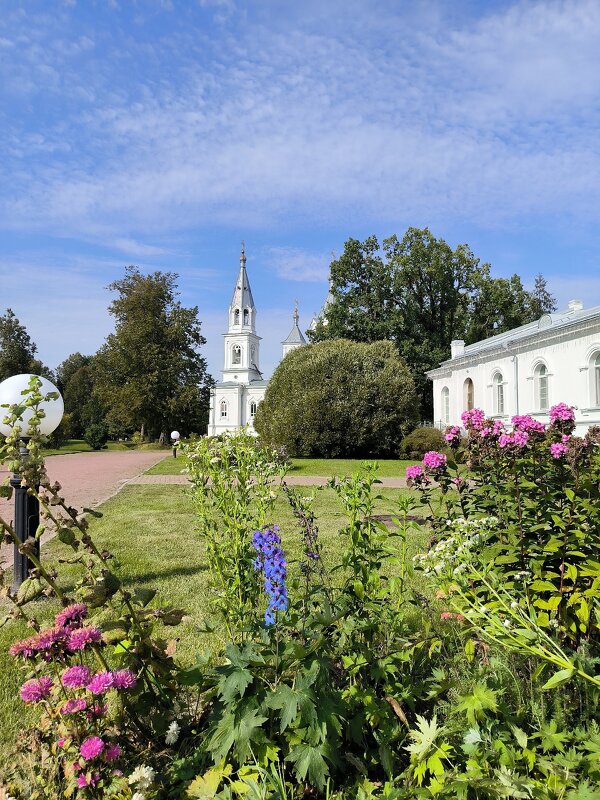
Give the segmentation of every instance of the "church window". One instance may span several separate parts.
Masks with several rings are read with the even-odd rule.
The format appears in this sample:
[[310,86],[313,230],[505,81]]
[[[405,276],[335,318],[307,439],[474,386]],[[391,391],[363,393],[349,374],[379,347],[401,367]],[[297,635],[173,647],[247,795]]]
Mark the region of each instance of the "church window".
[[256,349],[255,345],[251,345],[251,364],[255,366],[256,358]]
[[535,407],[540,411],[546,411],[549,407],[548,371],[545,364],[541,363],[536,366],[534,373]]
[[502,372],[495,372],[493,379],[493,403],[494,413],[497,415],[504,415],[505,411],[504,384]]
[[442,422],[448,425],[450,416],[449,407],[449,387],[443,387],[441,394],[441,412]]
[[250,406],[250,418],[254,420],[255,414],[256,416],[257,405],[256,401],[251,401]]
[[234,323],[235,325],[239,325],[240,321],[240,311],[239,309],[235,309],[234,314]]
[[222,400],[220,404],[220,415],[222,419],[227,418],[228,414],[228,405],[226,400]]
[[244,325],[248,325],[249,323],[249,313],[248,309],[244,309],[243,316],[243,321]]
[[464,383],[463,389],[464,395],[464,406],[465,410],[472,410],[474,407],[474,386],[473,382],[471,378],[467,378]]
[[241,345],[234,345],[232,352],[232,364],[237,365],[241,364]]

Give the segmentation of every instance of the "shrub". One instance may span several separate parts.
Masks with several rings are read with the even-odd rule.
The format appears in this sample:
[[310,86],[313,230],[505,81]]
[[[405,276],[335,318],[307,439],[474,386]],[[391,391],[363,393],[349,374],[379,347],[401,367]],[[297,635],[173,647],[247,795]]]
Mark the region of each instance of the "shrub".
[[287,355],[277,368],[267,387],[264,400],[259,404],[254,424],[261,438],[271,446],[284,446],[289,456],[354,457],[374,457],[395,456],[402,436],[415,424],[418,413],[418,401],[410,372],[391,342],[359,343],[343,340],[334,340],[298,348]]
[[85,430],[84,439],[93,450],[100,450],[105,446],[108,440],[108,435],[109,433],[107,425],[103,423],[93,423]]
[[430,427],[417,427],[402,440],[399,451],[400,457],[415,459],[419,459],[423,457],[426,452],[431,451],[442,450],[447,444],[441,431],[436,428]]

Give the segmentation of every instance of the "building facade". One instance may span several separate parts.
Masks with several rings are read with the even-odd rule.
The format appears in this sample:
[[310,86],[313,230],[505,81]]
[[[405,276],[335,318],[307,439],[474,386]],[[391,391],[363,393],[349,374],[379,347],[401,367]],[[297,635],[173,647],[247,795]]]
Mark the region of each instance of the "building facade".
[[433,382],[434,404],[434,424],[442,429],[447,425],[461,425],[461,412],[476,407],[483,409],[487,416],[509,422],[512,416],[528,414],[546,424],[550,407],[562,401],[576,408],[577,434],[583,433],[592,425],[600,425],[600,306],[586,310],[580,301],[570,301],[567,310],[544,315],[537,321],[467,346],[460,339],[451,343],[451,358],[426,374]]
[[[258,405],[263,399],[268,383],[260,372],[260,338],[256,331],[256,319],[257,313],[247,273],[245,250],[242,243],[239,270],[228,313],[228,328],[224,336],[224,363],[221,380],[211,389],[209,414],[208,435],[213,436],[229,431],[234,431],[246,426],[250,432],[254,434],[254,419]],[[283,355],[299,346],[303,346],[306,342],[298,326],[298,311],[296,307],[291,332],[283,343]]]

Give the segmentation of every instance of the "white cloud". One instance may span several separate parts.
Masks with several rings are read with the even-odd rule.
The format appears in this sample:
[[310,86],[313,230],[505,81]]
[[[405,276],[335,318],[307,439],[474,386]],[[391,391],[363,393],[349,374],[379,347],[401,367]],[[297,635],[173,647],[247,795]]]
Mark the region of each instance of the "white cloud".
[[333,256],[319,253],[312,253],[290,247],[274,247],[267,250],[266,257],[267,265],[280,277],[288,280],[302,282],[322,282],[327,280],[329,273],[329,265]]

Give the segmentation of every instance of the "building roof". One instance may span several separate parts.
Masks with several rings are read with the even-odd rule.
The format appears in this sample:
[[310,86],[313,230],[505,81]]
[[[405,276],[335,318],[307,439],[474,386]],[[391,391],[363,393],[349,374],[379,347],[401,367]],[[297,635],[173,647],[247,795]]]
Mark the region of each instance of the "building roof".
[[306,340],[304,336],[300,330],[298,325],[299,317],[298,310],[299,309],[295,308],[294,315],[294,322],[291,330],[289,334],[282,344],[306,344]]
[[231,308],[245,309],[243,308],[255,309],[253,298],[246,270],[246,259],[244,245],[242,241],[242,246],[240,258],[240,268],[231,301]]

